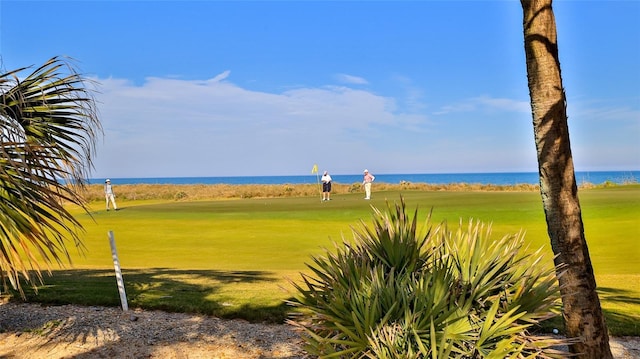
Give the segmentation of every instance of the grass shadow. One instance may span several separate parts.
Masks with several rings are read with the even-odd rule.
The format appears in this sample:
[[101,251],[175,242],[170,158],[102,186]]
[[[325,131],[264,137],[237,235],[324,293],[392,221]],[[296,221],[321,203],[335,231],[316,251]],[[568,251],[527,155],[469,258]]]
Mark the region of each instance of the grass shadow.
[[[283,323],[290,308],[284,301],[287,297],[286,292],[274,293],[273,287],[284,280],[274,273],[266,271],[184,270],[168,268],[146,268],[142,269],[127,269],[122,271],[129,308],[143,308],[149,310],[202,314],[231,319],[236,318],[256,322]],[[119,307],[121,303],[113,270],[103,269],[54,270],[53,276],[44,278],[45,284],[35,288],[25,287],[26,301],[51,305],[73,304],[98,306]],[[18,293],[11,293],[15,301],[20,299]]]
[[[601,303],[606,303],[611,309],[602,307],[609,333],[614,336],[636,336],[640,329],[640,315],[636,308],[640,305],[640,300],[633,291],[615,288],[599,287],[597,290]],[[540,331],[546,333],[551,333],[552,329],[556,328],[563,332],[565,331],[564,324],[562,316],[557,316],[541,323]]]
[[[635,336],[640,330],[640,315],[635,308],[640,307],[640,300],[633,291],[616,288],[599,287],[597,291],[601,302],[611,303],[614,309],[603,308],[603,311],[609,332],[617,336]],[[636,307],[628,310],[625,310],[626,307]]]
[[636,296],[634,292],[628,290],[616,288],[606,288],[599,287],[597,290],[599,297],[602,301],[606,301],[618,303],[631,304],[636,305],[640,305],[640,298]]

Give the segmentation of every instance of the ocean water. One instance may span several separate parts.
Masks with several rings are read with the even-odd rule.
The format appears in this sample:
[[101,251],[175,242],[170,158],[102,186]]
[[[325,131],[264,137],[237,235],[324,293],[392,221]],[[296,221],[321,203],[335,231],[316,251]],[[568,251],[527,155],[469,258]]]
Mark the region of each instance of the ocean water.
[[[534,172],[513,172],[511,173],[462,173],[440,174],[375,174],[375,182],[381,182],[395,184],[403,182],[435,184],[452,184],[456,183],[479,184],[507,185],[526,184],[538,184],[538,174]],[[319,182],[319,177],[315,174],[307,175],[281,176],[191,177],[126,178],[110,178],[113,184],[313,184]],[[575,176],[578,184],[586,183],[601,184],[608,182],[620,184],[627,183],[637,183],[640,178],[640,171],[599,171],[595,172],[576,172]],[[334,183],[348,184],[362,182],[362,174],[331,174]],[[105,178],[91,178],[88,183],[104,183]]]

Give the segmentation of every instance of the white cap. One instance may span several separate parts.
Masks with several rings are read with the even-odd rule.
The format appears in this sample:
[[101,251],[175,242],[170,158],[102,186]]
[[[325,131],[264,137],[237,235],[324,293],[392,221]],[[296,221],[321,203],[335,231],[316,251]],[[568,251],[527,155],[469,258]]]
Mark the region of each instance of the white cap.
[[106,182],[110,182],[110,179],[106,179],[105,183]]
[[364,173],[367,173],[369,171],[366,169],[365,168]]

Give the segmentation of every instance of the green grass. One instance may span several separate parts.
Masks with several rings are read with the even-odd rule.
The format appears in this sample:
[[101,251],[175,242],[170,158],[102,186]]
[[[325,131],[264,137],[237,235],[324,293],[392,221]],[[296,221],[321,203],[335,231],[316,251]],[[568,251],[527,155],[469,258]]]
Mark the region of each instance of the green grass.
[[[32,291],[27,291],[30,301],[118,306],[119,301],[107,231],[114,233],[130,306],[210,314],[222,317],[238,317],[254,320],[282,321],[288,309],[282,302],[291,296],[288,278],[298,280],[310,257],[332,247],[332,240],[352,239],[350,227],[362,220],[368,223],[371,216],[371,206],[384,207],[386,198],[393,203],[404,195],[409,209],[418,207],[423,217],[433,208],[433,222],[447,221],[454,226],[462,218],[465,222],[472,218],[493,224],[493,235],[497,238],[523,229],[532,249],[544,247],[550,262],[552,256],[539,192],[464,192],[409,191],[374,192],[372,201],[363,201],[361,193],[334,195],[332,201],[323,203],[316,197],[294,197],[181,202],[173,201],[139,201],[119,202],[120,211],[105,212],[102,202],[92,203],[92,216],[77,211],[78,217],[86,228],[84,256],[72,250],[73,268],[53,271],[35,297]],[[586,236],[603,306],[611,333],[615,335],[640,335],[640,247],[637,242],[640,234],[640,185],[627,185],[580,190],[580,195]]]

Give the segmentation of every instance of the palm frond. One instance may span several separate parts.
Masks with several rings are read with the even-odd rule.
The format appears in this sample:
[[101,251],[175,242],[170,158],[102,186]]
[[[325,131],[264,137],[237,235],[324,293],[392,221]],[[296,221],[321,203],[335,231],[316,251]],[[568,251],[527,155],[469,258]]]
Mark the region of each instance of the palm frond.
[[79,194],[91,170],[96,138],[102,130],[97,114],[92,89],[85,86],[91,82],[77,73],[68,59],[54,57],[22,79],[18,76],[29,68],[23,68],[0,75],[0,219],[0,274],[4,280],[6,275],[13,288],[21,291],[20,277],[32,281],[27,271],[35,270],[40,279],[40,261],[48,270],[51,263],[61,264],[70,261],[66,243],[71,242],[77,249],[82,249],[81,235],[82,227],[66,208],[65,203],[77,204],[86,209],[86,204]]

